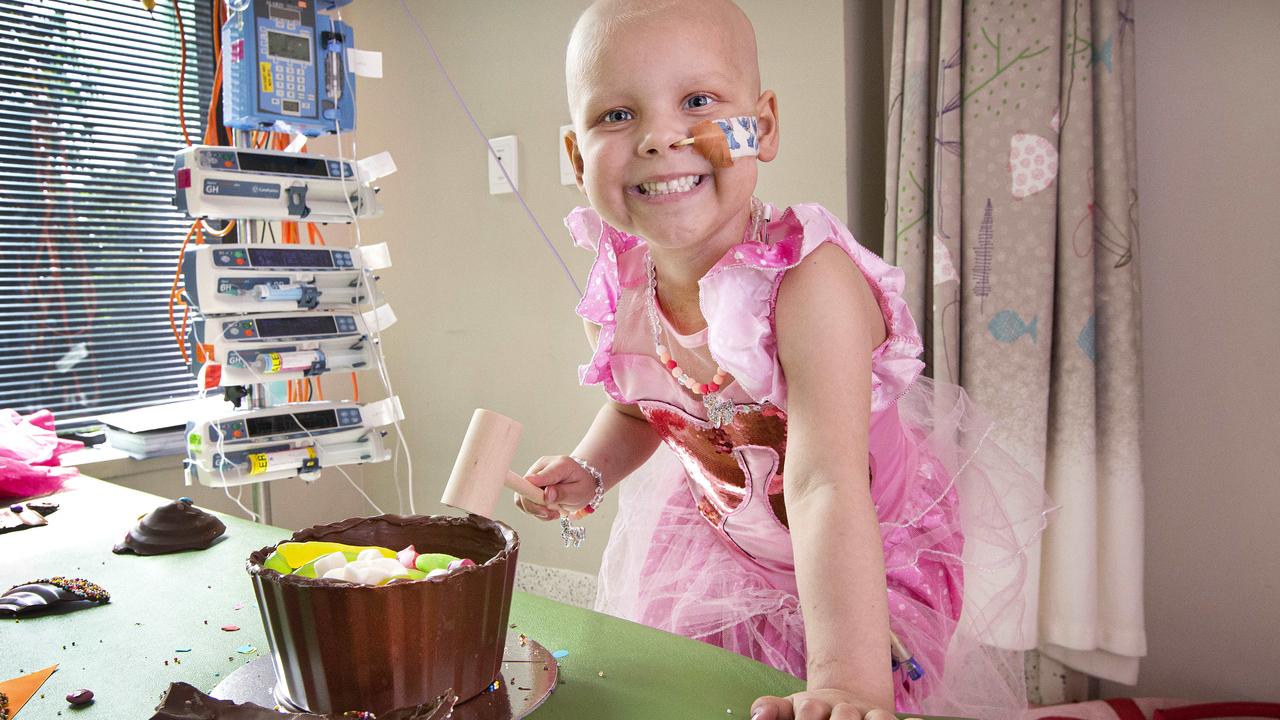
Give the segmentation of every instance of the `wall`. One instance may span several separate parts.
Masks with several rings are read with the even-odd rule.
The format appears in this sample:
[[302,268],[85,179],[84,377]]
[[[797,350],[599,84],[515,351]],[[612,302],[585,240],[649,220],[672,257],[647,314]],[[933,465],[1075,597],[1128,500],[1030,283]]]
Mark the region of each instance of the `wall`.
[[1280,87],[1273,80],[1280,63],[1280,3],[1264,0],[1206,3],[1193,0],[1136,0],[1139,187],[1143,297],[1144,451],[1146,498],[1146,604],[1149,650],[1136,688],[1105,686],[1104,693],[1280,700],[1280,558],[1275,519],[1280,503],[1280,411],[1280,324],[1279,245],[1274,234],[1280,223],[1280,132]]

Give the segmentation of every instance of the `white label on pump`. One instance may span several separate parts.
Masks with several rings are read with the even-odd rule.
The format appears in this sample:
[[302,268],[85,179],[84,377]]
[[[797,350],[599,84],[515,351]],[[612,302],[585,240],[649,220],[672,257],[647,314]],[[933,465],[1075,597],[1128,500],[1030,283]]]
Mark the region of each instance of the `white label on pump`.
[[397,167],[388,150],[357,161],[361,182],[368,183],[396,172]]
[[401,420],[405,417],[398,396],[393,396],[371,404],[365,405],[363,409],[363,414],[367,424],[374,427],[388,425]]
[[379,270],[389,268],[392,264],[387,243],[383,242],[372,245],[360,246],[353,249],[353,253],[359,253],[360,265],[366,269]]
[[389,304],[385,304],[373,310],[369,311],[362,314],[362,318],[370,331],[374,332],[378,332],[391,326],[397,321],[397,317]]
[[383,78],[382,61],[382,53],[378,51],[370,51],[353,48],[347,48],[347,65],[351,72],[360,77],[377,78]]
[[308,139],[305,135],[295,130],[291,141],[284,151],[293,153],[301,152]]

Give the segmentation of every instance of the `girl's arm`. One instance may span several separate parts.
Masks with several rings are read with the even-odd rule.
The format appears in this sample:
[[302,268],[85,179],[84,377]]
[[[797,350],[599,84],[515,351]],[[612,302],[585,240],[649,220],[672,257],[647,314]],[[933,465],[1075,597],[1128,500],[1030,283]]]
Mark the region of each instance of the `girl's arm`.
[[[644,463],[656,450],[660,439],[637,407],[609,400],[605,403],[572,454],[584,460],[601,472],[607,491]],[[534,484],[545,488],[546,505],[540,505],[516,495],[516,506],[544,520],[558,520],[561,511],[574,511],[588,504],[595,491],[594,478],[568,456],[543,456],[526,472],[526,477]],[[600,327],[588,321],[583,321],[594,352],[598,342]]]
[[894,707],[885,573],[881,537],[869,486],[868,445],[871,393],[871,353],[884,335],[883,318],[865,278],[842,249],[830,243],[821,246],[784,277],[779,289],[775,315],[779,356],[788,387],[788,435],[784,495],[793,545],[800,602],[806,627],[808,690],[785,699],[761,698],[755,705],[760,719],[840,716],[852,711],[860,718],[875,708],[885,709],[867,716],[877,717]]

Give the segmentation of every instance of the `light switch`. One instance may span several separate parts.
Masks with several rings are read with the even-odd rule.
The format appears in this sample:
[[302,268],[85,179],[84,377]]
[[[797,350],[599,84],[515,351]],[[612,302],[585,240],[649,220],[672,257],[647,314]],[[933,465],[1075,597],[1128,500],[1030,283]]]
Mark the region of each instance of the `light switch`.
[[557,151],[560,160],[559,164],[560,178],[560,182],[564,185],[576,186],[576,175],[565,148],[565,144],[564,140],[567,133],[573,129],[573,124],[563,125],[559,128]]
[[[487,154],[489,173],[489,190],[491,194],[501,194],[513,192],[512,188],[507,182],[498,164],[498,160],[502,161],[502,166],[518,189],[518,145],[516,136],[512,135],[488,139],[494,153]],[[496,152],[497,159],[493,158]]]

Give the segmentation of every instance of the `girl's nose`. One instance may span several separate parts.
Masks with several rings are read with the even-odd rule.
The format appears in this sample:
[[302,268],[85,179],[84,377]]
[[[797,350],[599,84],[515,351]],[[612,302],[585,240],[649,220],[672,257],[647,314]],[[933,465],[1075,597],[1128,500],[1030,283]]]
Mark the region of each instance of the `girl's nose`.
[[681,149],[680,147],[672,147],[673,143],[688,137],[687,128],[675,123],[669,123],[656,124],[643,138],[638,148],[639,154],[643,156],[655,157],[663,154]]

